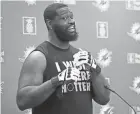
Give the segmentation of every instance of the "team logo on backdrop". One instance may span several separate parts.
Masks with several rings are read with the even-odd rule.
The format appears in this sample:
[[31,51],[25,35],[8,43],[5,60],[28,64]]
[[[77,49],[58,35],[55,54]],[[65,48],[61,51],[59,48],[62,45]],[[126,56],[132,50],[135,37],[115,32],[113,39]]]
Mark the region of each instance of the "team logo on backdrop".
[[[136,113],[136,114],[140,114],[140,106],[133,106],[134,109],[135,109]],[[132,109],[133,108],[129,108],[129,114],[135,114],[134,110]]]
[[25,2],[29,5],[36,5],[36,0],[25,0]]
[[135,39],[136,41],[140,41],[140,23],[134,23],[131,28],[130,32],[128,32],[128,35]]
[[108,103],[107,105],[101,106],[100,113],[98,114],[113,114],[113,111],[114,107],[109,105]]
[[108,0],[95,0],[91,3],[96,7],[102,12],[107,11],[110,6],[110,1]]
[[4,57],[3,59],[4,53],[4,51],[0,52],[0,63],[4,62]]
[[22,18],[23,24],[23,34],[28,35],[36,35],[36,17],[24,17]]
[[27,109],[25,112],[25,114],[32,114],[32,109]]
[[136,53],[128,53],[127,56],[127,60],[128,64],[137,64],[135,63],[140,64],[140,54]]
[[54,3],[63,3],[64,0],[54,0]]
[[54,3],[58,3],[71,4],[76,4],[76,0],[54,0]]
[[[86,66],[84,65],[79,66],[78,68],[80,71],[80,77],[77,82],[70,82],[61,86],[62,88],[62,93],[66,93],[74,91],[76,92],[89,91],[90,91],[90,83],[89,79],[90,81],[90,76],[91,76],[89,71],[86,70]],[[59,62],[55,62],[56,68],[58,72],[62,72],[61,67],[60,69],[60,64],[62,64],[65,68],[70,67],[74,67],[74,62],[72,61],[62,61],[61,63]]]
[[4,85],[4,84],[3,80],[1,83],[0,81],[0,92],[2,95],[3,91],[2,92],[3,88],[2,86]]
[[25,60],[28,56],[35,48],[34,46],[29,46],[29,48],[28,46],[24,52],[24,56],[21,58],[19,58],[20,62],[24,62]]
[[134,78],[132,87],[130,87],[131,90],[135,92],[139,95],[140,93],[140,76],[138,77],[136,77]]
[[99,53],[98,52],[97,61],[102,67],[106,67],[109,66],[112,61],[111,58],[112,60],[111,54],[112,56],[112,52],[108,50],[105,48],[106,49],[101,49]]
[[126,9],[129,10],[140,10],[140,1],[138,0],[127,0],[126,3]]
[[3,17],[0,17],[0,31],[2,28],[1,29],[2,21]]
[[98,21],[97,23],[96,21],[96,26],[97,34],[97,38],[108,38],[108,22],[102,22]]

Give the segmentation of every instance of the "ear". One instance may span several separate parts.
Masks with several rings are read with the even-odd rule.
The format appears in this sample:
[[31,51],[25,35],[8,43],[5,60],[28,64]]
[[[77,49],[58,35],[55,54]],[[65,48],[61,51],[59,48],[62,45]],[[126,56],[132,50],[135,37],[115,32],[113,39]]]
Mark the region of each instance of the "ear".
[[50,19],[46,19],[45,21],[48,28],[51,29],[52,29],[51,22],[51,20]]

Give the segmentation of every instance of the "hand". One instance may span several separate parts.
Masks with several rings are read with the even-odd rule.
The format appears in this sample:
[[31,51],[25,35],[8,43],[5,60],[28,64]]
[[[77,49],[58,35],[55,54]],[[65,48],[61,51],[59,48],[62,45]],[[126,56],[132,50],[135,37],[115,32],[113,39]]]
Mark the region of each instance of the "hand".
[[76,67],[82,65],[82,64],[86,64],[96,69],[96,63],[91,54],[91,53],[80,49],[80,51],[73,56],[74,58],[74,64]]
[[97,65],[95,59],[94,60],[91,54],[92,53],[86,52],[88,51],[83,51],[81,48],[80,51],[73,56],[74,58],[74,65],[77,67],[83,64],[85,64],[87,69],[91,71],[91,72],[95,71],[96,73],[100,73],[101,72],[101,68]]
[[72,80],[77,81],[79,79],[80,75],[80,71],[78,69],[70,67],[67,68],[60,73],[59,72],[58,77],[59,81],[66,81],[64,80],[68,81],[66,80]]

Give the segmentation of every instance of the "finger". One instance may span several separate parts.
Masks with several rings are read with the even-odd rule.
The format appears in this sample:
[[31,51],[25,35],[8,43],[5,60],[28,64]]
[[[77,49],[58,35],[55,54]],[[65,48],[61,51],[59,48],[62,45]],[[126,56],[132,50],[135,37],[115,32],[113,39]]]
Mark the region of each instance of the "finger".
[[80,55],[78,56],[75,58],[74,57],[74,61],[79,61],[77,60],[84,58],[82,59],[86,59],[90,57],[87,55]]
[[69,79],[71,77],[71,73],[72,69],[71,67],[68,67],[66,71],[66,77],[65,75],[66,79]]
[[89,56],[87,55],[83,55],[85,56],[80,56],[76,59],[82,60],[81,59],[87,60],[85,59],[89,59]]
[[78,78],[77,76],[73,75],[71,76],[71,80],[73,80],[77,82]]
[[78,78],[76,77],[72,77],[72,81],[73,79],[76,83],[78,80]]
[[80,74],[80,71],[78,70],[72,70],[71,74],[78,75]]
[[87,51],[81,50],[80,51],[75,54],[85,53],[89,53]]
[[78,58],[77,62],[87,61],[90,60],[89,57],[85,56],[86,57],[82,57]]
[[85,60],[78,62],[74,65],[79,66],[80,66],[88,62],[86,61],[88,60]]
[[75,68],[75,69],[72,70],[72,73],[75,73],[80,74],[80,71],[79,70]]
[[79,55],[79,53],[77,53],[73,55],[73,58],[77,58]]
[[79,51],[78,54],[81,55],[88,55],[88,52],[86,51]]
[[88,52],[86,51],[80,51],[72,56],[74,57],[72,58],[76,58],[81,55],[88,55]]
[[79,75],[75,74],[71,74],[71,79],[72,77],[79,78]]
[[78,81],[79,78],[80,80],[80,77],[78,77],[75,75],[73,75],[72,78],[73,80]]
[[86,63],[90,64],[91,62],[91,60],[89,56],[84,56],[82,57],[78,57],[78,58],[74,60],[74,64],[75,66],[79,66],[85,63]]
[[70,74],[72,70],[72,68],[70,67],[68,67],[67,72],[67,74]]
[[79,58],[86,57],[90,56],[87,54],[82,54],[77,57]]
[[79,52],[84,52],[88,53],[88,51],[84,50],[80,48],[79,47]]
[[84,51],[80,48],[79,49],[80,51]]
[[91,66],[96,69],[97,65],[95,61],[93,59],[93,62],[92,62]]
[[74,71],[70,74],[75,75],[80,75],[80,71]]

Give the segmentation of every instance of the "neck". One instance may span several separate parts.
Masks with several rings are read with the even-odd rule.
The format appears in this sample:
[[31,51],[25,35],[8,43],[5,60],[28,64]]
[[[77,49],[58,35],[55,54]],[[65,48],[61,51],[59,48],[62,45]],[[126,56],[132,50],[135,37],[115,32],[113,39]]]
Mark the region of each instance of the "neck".
[[59,40],[59,38],[57,38],[57,37],[54,33],[50,31],[49,34],[49,39],[48,37],[49,42],[56,46],[57,47],[61,48],[62,49],[68,49],[70,44],[68,43],[70,42],[64,42]]

